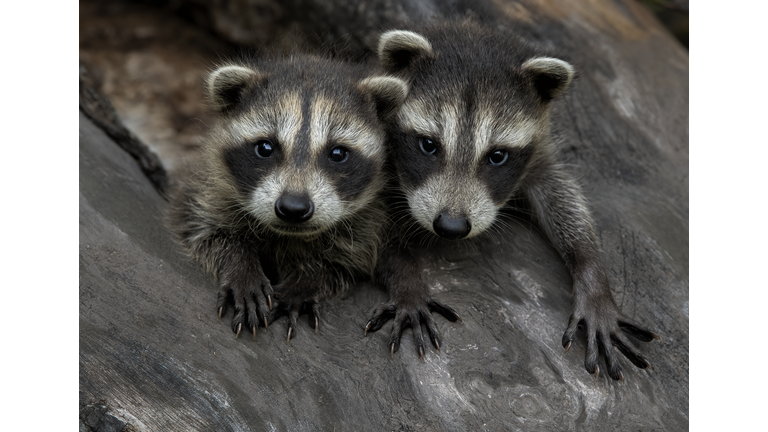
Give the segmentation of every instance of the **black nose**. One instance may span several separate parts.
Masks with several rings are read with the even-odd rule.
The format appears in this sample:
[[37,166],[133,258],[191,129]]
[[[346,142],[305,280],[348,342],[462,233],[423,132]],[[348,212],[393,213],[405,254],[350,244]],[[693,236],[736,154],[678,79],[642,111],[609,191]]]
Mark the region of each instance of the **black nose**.
[[447,239],[454,240],[461,239],[467,236],[471,230],[471,225],[469,221],[466,217],[453,218],[444,212],[439,214],[433,223],[433,227],[436,233],[442,237]]
[[309,197],[284,194],[277,201],[275,205],[275,210],[276,214],[281,220],[292,223],[300,223],[309,220],[313,214],[314,208],[312,201],[307,198]]

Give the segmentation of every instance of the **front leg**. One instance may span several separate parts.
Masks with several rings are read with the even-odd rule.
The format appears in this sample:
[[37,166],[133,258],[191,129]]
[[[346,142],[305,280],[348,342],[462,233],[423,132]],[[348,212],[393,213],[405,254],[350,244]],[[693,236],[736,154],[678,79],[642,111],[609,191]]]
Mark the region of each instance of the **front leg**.
[[353,282],[351,276],[345,271],[325,262],[322,266],[306,271],[295,270],[287,275],[275,288],[275,293],[278,303],[271,319],[275,320],[287,314],[288,318],[287,343],[296,333],[298,317],[303,314],[307,314],[309,326],[317,333],[319,329],[320,318],[319,309],[319,301],[333,292],[338,292],[342,291]]
[[258,255],[251,246],[234,239],[228,237],[212,239],[215,244],[209,249],[219,251],[215,258],[218,263],[218,270],[217,274],[220,286],[217,302],[217,307],[219,319],[223,316],[229,303],[234,303],[234,314],[231,321],[231,328],[238,338],[244,326],[252,331],[254,339],[256,335],[256,330],[261,322],[267,330],[269,312],[272,308],[272,298],[273,290],[270,282],[264,273]]
[[580,324],[584,326],[587,334],[587,348],[585,358],[585,369],[599,377],[598,348],[602,349],[607,363],[609,375],[615,380],[623,380],[620,364],[613,350],[614,346],[635,365],[640,368],[650,368],[650,364],[629,341],[625,333],[645,342],[651,341],[658,336],[634,323],[620,312],[612,296],[607,276],[599,255],[599,249],[590,216],[580,189],[562,168],[550,163],[537,166],[526,180],[523,189],[533,208],[539,225],[561,255],[572,276],[574,301],[572,314],[562,340],[566,353],[571,346],[574,335]]
[[432,344],[439,352],[440,348],[440,335],[431,312],[438,312],[450,321],[462,320],[452,308],[433,299],[429,296],[428,287],[422,280],[413,256],[406,250],[393,246],[389,246],[382,252],[375,269],[375,276],[376,282],[386,286],[390,295],[389,301],[381,305],[373,312],[373,316],[368,322],[365,328],[365,334],[379,330],[389,319],[394,318],[393,324],[388,345],[392,356],[399,349],[402,333],[407,326],[411,327],[419,356],[423,358],[425,353],[423,335],[421,329],[421,324],[425,324]]

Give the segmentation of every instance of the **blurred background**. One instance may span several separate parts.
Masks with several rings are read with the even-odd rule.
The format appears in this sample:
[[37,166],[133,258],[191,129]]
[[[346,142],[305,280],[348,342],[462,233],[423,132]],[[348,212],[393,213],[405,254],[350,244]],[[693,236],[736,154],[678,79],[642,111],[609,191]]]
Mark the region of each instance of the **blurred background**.
[[689,36],[689,26],[688,22],[689,18],[689,0],[640,0],[641,3],[654,13],[661,22],[687,50],[689,44],[688,40]]
[[[149,0],[139,1],[119,0],[107,2],[80,0],[79,52],[81,67],[88,75],[86,83],[110,102],[125,127],[155,152],[171,173],[182,160],[195,155],[207,125],[211,120],[204,104],[202,88],[202,75],[219,59],[242,52],[310,50],[323,50],[324,41],[339,39],[353,51],[362,41],[344,35],[356,24],[340,22],[327,23],[311,22],[313,15],[327,16],[333,13],[321,9],[327,3],[302,0]],[[687,49],[688,45],[688,0],[627,0],[641,5],[653,13],[668,31]],[[376,28],[376,14],[387,13],[375,8],[375,2],[339,2],[327,7],[345,6],[356,10],[345,14],[360,17],[369,28]]]

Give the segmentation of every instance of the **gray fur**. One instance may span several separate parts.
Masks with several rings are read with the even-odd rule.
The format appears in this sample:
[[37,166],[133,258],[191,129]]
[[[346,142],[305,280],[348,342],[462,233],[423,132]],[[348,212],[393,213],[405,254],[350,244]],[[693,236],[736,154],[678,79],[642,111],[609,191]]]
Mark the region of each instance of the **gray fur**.
[[379,115],[382,119],[387,120],[391,118],[397,112],[407,96],[408,90],[407,84],[403,81],[399,79],[391,77],[373,77],[364,80],[360,83],[361,87],[371,94],[378,102],[380,100]]
[[391,71],[400,69],[406,66],[406,63],[410,63],[417,58],[431,58],[433,55],[432,47],[428,40],[419,34],[409,31],[393,30],[385,33],[381,36],[378,47],[379,60],[384,68]]
[[211,107],[218,111],[225,111],[235,103],[227,98],[227,91],[234,88],[243,88],[257,83],[266,79],[266,77],[251,68],[238,65],[227,65],[222,67],[218,68],[209,75],[206,81],[207,93]]
[[[438,235],[451,240],[484,235],[497,223],[499,213],[516,195],[523,195],[531,205],[536,221],[562,257],[574,280],[574,310],[562,341],[567,350],[579,323],[586,324],[588,340],[585,367],[591,373],[599,373],[597,344],[602,343],[611,378],[622,379],[621,369],[612,352],[611,340],[621,340],[622,330],[649,340],[656,335],[633,324],[621,314],[612,297],[591,217],[581,190],[555,158],[557,149],[550,135],[550,102],[564,93],[574,79],[575,71],[570,64],[506,32],[482,27],[470,22],[445,22],[426,26],[420,33],[400,30],[384,33],[379,44],[380,61],[385,70],[409,82],[409,93],[391,127],[391,151],[403,194],[410,210],[412,224],[421,227],[426,236]],[[399,281],[400,275],[393,271],[386,274],[389,286],[404,286],[391,292],[393,308],[403,308],[428,298],[423,288],[404,288],[424,284],[413,275],[407,282]],[[648,364],[635,348],[623,344],[619,348],[636,366],[643,368]],[[372,322],[380,326],[381,316],[375,315]]]
[[[382,35],[378,50],[383,68],[411,83],[408,96],[393,123],[397,137],[420,136],[439,141],[440,168],[418,181],[409,181],[408,170],[423,172],[429,160],[418,161],[418,154],[399,160],[395,157],[403,191],[410,204],[415,221],[433,234],[432,221],[440,211],[469,216],[473,228],[470,237],[481,234],[492,226],[497,214],[515,194],[527,190],[523,185],[532,169],[552,166],[556,149],[550,136],[550,100],[566,91],[575,76],[575,70],[568,62],[549,56],[542,56],[535,47],[468,22],[428,26],[423,34],[405,30],[388,31]],[[508,185],[491,200],[487,191],[490,185],[477,176],[488,164],[488,155],[495,150],[513,150],[531,147],[531,154]],[[536,80],[541,76],[551,77],[554,85],[545,98],[539,94]],[[404,67],[395,60],[404,51],[411,53],[409,64]],[[412,143],[396,142],[393,147],[406,146]]]
[[540,77],[550,77],[555,84],[546,90],[546,96],[550,99],[556,98],[565,92],[570,85],[575,75],[575,70],[569,63],[559,59],[548,57],[538,57],[526,61],[522,66],[522,70],[529,72],[535,76]]
[[[292,328],[299,311],[310,305],[317,320],[317,301],[343,292],[357,279],[371,276],[388,225],[381,193],[386,185],[384,131],[379,119],[397,108],[404,97],[404,82],[394,78],[367,78],[363,69],[308,56],[257,63],[241,62],[224,65],[211,73],[207,81],[212,108],[220,112],[220,118],[209,132],[204,154],[177,183],[168,215],[168,223],[188,253],[220,282],[219,306],[220,314],[234,296],[235,314],[232,320],[233,331],[239,333],[244,325],[249,330],[267,322],[273,293],[279,298],[281,310],[289,314]],[[276,201],[285,193],[304,195],[314,203],[314,213],[307,222],[290,224],[275,216]],[[349,163],[362,164],[359,169],[336,175],[328,151],[338,144],[349,150]],[[258,143],[266,139],[274,146],[273,159],[257,155]],[[349,189],[345,181],[357,188],[346,192],[338,187]]]

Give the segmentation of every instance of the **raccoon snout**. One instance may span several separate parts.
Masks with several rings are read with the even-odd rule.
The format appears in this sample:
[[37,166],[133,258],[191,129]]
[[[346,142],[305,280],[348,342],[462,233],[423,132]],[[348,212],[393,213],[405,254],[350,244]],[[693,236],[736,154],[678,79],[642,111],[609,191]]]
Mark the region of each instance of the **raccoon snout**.
[[288,194],[284,194],[279,198],[275,204],[275,213],[281,220],[292,223],[299,223],[307,221],[312,217],[314,210],[314,206],[311,200],[304,196],[297,196]]
[[471,222],[465,217],[461,216],[457,218],[453,218],[446,213],[442,211],[433,222],[433,228],[437,234],[444,238],[451,240],[461,239],[467,236],[471,230]]

